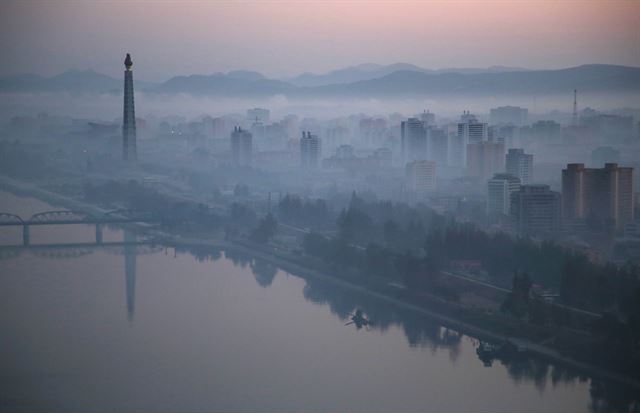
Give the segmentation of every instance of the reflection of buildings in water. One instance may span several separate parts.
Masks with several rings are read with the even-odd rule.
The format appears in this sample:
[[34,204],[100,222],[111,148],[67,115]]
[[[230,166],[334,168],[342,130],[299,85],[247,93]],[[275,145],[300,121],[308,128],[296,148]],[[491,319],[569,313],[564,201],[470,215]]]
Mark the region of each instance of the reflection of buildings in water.
[[344,322],[356,309],[360,309],[367,314],[373,323],[372,328],[383,332],[393,325],[400,326],[403,330],[410,347],[430,348],[434,350],[441,348],[449,349],[452,361],[456,360],[459,353],[462,334],[455,331],[441,327],[438,323],[425,317],[410,311],[402,309],[391,303],[382,301],[368,293],[342,288],[337,288],[331,283],[311,278],[305,278],[306,284],[303,290],[304,298],[316,304],[327,304],[333,313]]
[[126,298],[128,320],[131,322],[133,320],[135,308],[135,297],[136,275],[137,248],[134,242],[137,242],[137,238],[136,234],[129,230],[124,230],[124,240],[126,244],[124,248],[125,266]]
[[[629,388],[629,386],[623,386],[616,383],[593,380],[591,380],[590,391],[591,398],[589,406],[589,411],[594,413],[625,412],[640,412],[640,398],[637,393],[637,389]],[[582,382],[587,378],[581,378]]]
[[500,359],[500,363],[505,367],[510,378],[516,383],[532,381],[540,393],[544,392],[549,381],[553,389],[559,384],[571,384],[577,381],[583,383],[590,379],[590,396],[589,411],[594,413],[617,412],[640,412],[640,399],[635,388],[618,383],[591,379],[587,376],[578,372],[559,365],[552,365],[543,360],[533,357],[526,357],[511,360],[507,359]]
[[[383,332],[394,326],[402,327],[409,347],[428,348],[432,350],[447,349],[452,363],[456,362],[461,350],[461,343],[464,335],[456,331],[443,327],[437,322],[409,310],[404,310],[391,303],[382,301],[368,293],[339,287],[329,281],[296,275],[306,281],[303,291],[304,299],[317,305],[328,305],[332,314],[345,322],[358,308],[367,314],[373,323],[371,328]],[[541,394],[549,383],[554,387],[561,383],[568,384],[578,381],[585,382],[588,378],[562,366],[550,364],[543,360],[533,357],[527,357],[516,360],[500,360],[501,364],[505,367],[510,378],[516,383],[532,381]],[[592,381],[590,411],[596,413],[616,411],[633,412],[640,411],[640,401],[634,393],[615,383],[613,391],[611,384]],[[244,268],[250,264],[257,283],[264,287],[269,287],[278,268],[238,252],[225,251],[225,257],[232,261],[234,265]],[[468,338],[475,343],[476,339]]]

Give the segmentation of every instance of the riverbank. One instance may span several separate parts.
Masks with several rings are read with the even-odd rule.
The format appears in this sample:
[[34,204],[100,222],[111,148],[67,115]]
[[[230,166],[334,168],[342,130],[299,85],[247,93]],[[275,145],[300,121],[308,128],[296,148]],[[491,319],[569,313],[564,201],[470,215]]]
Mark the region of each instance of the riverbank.
[[[616,382],[640,389],[640,381],[619,375],[565,356],[550,348],[525,339],[515,339],[507,335],[465,322],[441,302],[436,304],[437,297],[424,297],[424,305],[418,305],[399,298],[393,294],[393,287],[380,285],[373,289],[365,284],[346,280],[334,275],[329,271],[321,271],[311,268],[303,257],[296,256],[287,251],[253,244],[242,240],[226,241],[219,239],[213,240],[191,239],[164,232],[153,231],[153,235],[158,237],[161,241],[177,246],[189,246],[212,247],[238,251],[250,256],[267,261],[290,273],[303,277],[314,277],[330,282],[341,287],[368,294],[379,299],[430,318],[447,327],[486,341],[500,342],[508,339],[532,353],[545,359],[577,369],[592,376]],[[0,182],[0,189],[20,195],[34,197],[55,205],[94,214],[104,214],[107,210],[70,197],[40,188],[35,185],[1,177]],[[427,306],[431,299],[432,307],[437,307],[440,311],[435,311]]]
[[450,315],[434,311],[428,308],[398,299],[392,295],[379,292],[341,279],[313,269],[298,262],[291,257],[276,251],[265,252],[253,245],[249,248],[246,244],[236,242],[231,246],[245,253],[269,262],[292,274],[318,278],[352,290],[369,294],[379,299],[393,304],[401,308],[416,312],[437,321],[445,327],[456,330],[484,341],[501,342],[508,340],[520,347],[525,348],[528,352],[552,362],[572,367],[585,373],[595,377],[620,383],[640,390],[640,381],[614,373],[563,355],[554,349],[523,339],[516,338],[485,329],[462,321]]

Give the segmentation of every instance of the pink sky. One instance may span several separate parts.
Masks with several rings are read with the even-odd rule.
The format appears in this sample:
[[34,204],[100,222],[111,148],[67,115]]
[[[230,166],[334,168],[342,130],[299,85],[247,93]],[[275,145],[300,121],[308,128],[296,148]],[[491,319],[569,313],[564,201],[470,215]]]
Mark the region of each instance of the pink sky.
[[640,66],[640,1],[479,1],[301,1],[189,2],[88,2],[51,0],[45,1],[3,2],[0,6],[0,49],[5,57],[0,73],[30,72],[50,75],[72,68],[90,68],[112,75],[120,75],[124,52],[131,52],[141,79],[162,80],[177,74],[208,73],[238,69],[257,70],[271,76],[285,76],[307,71],[320,72],[364,62],[386,63],[407,62],[430,68],[506,65],[533,68],[557,68],[589,63],[605,63]]

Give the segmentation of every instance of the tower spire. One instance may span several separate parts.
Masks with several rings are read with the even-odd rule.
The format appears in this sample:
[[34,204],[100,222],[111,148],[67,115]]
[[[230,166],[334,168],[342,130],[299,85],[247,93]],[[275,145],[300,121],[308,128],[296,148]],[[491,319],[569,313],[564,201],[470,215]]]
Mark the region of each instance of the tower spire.
[[124,73],[124,92],[123,115],[123,125],[122,129],[123,141],[123,160],[128,161],[137,161],[136,126],[134,98],[133,75],[132,67],[133,63],[130,54],[127,52],[124,64],[126,69]]

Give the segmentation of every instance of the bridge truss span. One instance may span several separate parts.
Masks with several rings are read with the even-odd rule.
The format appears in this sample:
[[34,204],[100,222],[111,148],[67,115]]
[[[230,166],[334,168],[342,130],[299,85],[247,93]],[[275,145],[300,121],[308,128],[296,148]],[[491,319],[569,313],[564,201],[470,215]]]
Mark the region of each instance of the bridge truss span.
[[24,220],[19,216],[15,214],[0,212],[0,225],[22,225],[24,224]]
[[59,222],[67,222],[71,223],[76,222],[81,223],[85,223],[89,221],[97,221],[94,217],[87,213],[79,211],[65,210],[54,210],[50,211],[47,211],[35,214],[29,219],[29,224],[43,224]]

